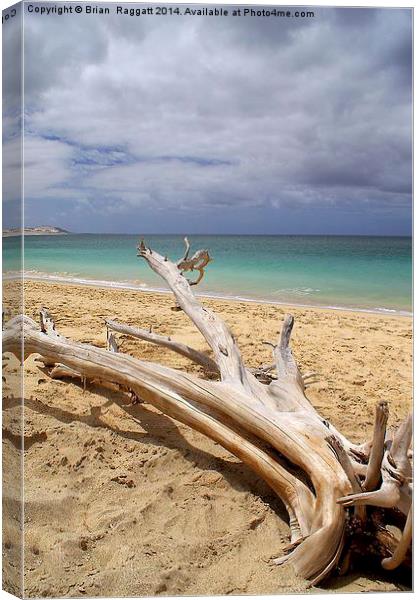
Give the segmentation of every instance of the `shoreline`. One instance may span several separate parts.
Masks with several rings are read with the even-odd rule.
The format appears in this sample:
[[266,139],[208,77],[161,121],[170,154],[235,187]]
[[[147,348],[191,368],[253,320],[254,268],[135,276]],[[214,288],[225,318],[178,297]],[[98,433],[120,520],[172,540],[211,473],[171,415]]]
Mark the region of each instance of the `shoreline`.
[[[326,311],[337,311],[345,313],[366,314],[372,314],[382,316],[412,318],[413,312],[402,310],[382,308],[369,308],[326,305],[306,304],[265,299],[251,298],[239,296],[208,293],[196,293],[196,297],[212,300],[216,300],[232,302],[242,302],[254,304],[305,309],[310,309]],[[24,274],[24,279],[29,281],[42,282],[72,286],[79,286],[103,289],[122,290],[162,294],[166,296],[173,294],[169,289],[154,287],[140,284],[136,285],[132,283],[78,278],[69,278],[51,275],[42,275]],[[3,273],[3,281],[17,281],[21,278],[14,274],[8,275]]]

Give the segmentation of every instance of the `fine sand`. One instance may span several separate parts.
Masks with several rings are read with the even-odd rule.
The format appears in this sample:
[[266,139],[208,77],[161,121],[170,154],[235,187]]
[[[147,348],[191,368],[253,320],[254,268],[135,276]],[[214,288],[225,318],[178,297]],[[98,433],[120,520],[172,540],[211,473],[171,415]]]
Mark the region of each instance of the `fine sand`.
[[[270,561],[288,543],[286,518],[282,505],[267,485],[221,446],[165,416],[147,404],[124,405],[119,394],[76,382],[51,380],[32,357],[25,362],[25,590],[26,596],[115,596],[285,593],[303,591],[306,586],[288,567],[273,567]],[[321,380],[310,387],[307,395],[320,413],[356,442],[371,438],[375,402],[386,399],[390,406],[390,425],[398,424],[411,408],[412,380],[412,318],[219,300],[202,300],[230,324],[249,368],[271,363],[271,348],[261,342],[276,340],[284,313],[292,312],[296,319],[292,341],[294,353],[303,372],[318,371]],[[25,283],[26,314],[35,318],[40,307],[49,307],[60,333],[79,341],[104,347],[106,338],[104,318],[114,318],[170,336],[206,352],[205,341],[183,313],[173,311],[174,300],[170,295],[38,282]],[[13,357],[5,368],[4,396],[4,452],[16,470],[6,473],[5,532],[4,584],[13,589],[10,570],[17,564],[16,513],[17,452],[19,427],[19,402],[11,396],[19,365]],[[326,591],[357,592],[409,589],[409,583],[393,573],[366,570],[332,578],[322,586]],[[200,368],[179,356],[149,344],[121,336],[120,351],[203,376]]]

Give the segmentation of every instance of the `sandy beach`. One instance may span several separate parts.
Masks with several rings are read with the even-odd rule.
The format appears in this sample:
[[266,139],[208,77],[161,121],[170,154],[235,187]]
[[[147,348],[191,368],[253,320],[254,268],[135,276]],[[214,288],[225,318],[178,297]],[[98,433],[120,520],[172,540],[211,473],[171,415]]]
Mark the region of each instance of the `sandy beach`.
[[[266,484],[221,446],[165,416],[147,404],[125,404],[120,394],[89,385],[85,391],[79,382],[52,380],[32,357],[25,362],[25,448],[26,596],[115,596],[237,594],[270,594],[303,591],[307,585],[288,568],[273,566],[270,561],[288,542],[288,529],[283,506]],[[202,303],[216,311],[231,327],[249,368],[271,363],[271,348],[261,342],[276,340],[284,314],[292,313],[296,320],[293,336],[293,350],[302,372],[316,371],[320,380],[308,388],[308,396],[318,411],[351,439],[358,442],[370,439],[375,405],[380,399],[389,402],[391,427],[397,424],[410,411],[412,399],[412,321],[410,317],[280,306],[247,302],[203,299]],[[42,305],[49,309],[61,334],[82,342],[104,347],[106,342],[105,318],[113,318],[163,334],[207,352],[205,340],[182,312],[173,312],[174,300],[170,295],[40,282],[25,283],[26,314],[35,318]],[[343,592],[392,591],[409,588],[409,583],[392,573],[357,571],[343,577],[332,577],[321,589]],[[202,368],[173,353],[141,341],[119,335],[120,350],[139,358],[158,362],[202,376]],[[16,454],[19,403],[11,394],[19,363],[12,357],[5,370],[3,425],[5,454]],[[5,536],[5,584],[16,551],[13,526]],[[13,498],[6,499],[6,511],[13,506]]]

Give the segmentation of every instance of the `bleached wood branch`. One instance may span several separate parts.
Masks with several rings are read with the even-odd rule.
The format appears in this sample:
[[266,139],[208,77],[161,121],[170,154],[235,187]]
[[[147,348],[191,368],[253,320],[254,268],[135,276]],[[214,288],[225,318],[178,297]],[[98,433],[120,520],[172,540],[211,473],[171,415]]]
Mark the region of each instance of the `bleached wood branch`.
[[169,337],[163,336],[150,331],[131,326],[107,318],[106,323],[107,328],[116,332],[134,337],[169,349],[181,355],[202,366],[209,371],[214,372],[218,372],[218,366],[212,359],[205,354],[194,349],[182,343],[174,341]]
[[349,495],[341,498],[337,501],[342,505],[347,507],[358,505],[366,505],[387,508],[396,507],[407,516],[411,507],[412,497],[411,483],[412,475],[412,467],[407,455],[409,447],[411,443],[412,431],[412,415],[409,415],[405,421],[399,427],[395,435],[390,450],[385,451],[381,467],[382,484],[378,490]]
[[410,508],[407,518],[405,526],[402,533],[402,536],[396,548],[391,557],[383,559],[381,565],[387,570],[393,570],[401,565],[406,556],[411,544],[412,538],[412,508]]
[[203,307],[195,297],[188,282],[179,270],[178,266],[167,260],[156,252],[149,250],[142,241],[138,248],[140,257],[144,258],[151,268],[167,282],[174,294],[178,304],[200,331],[213,351],[216,363],[223,381],[229,381],[236,380],[245,385],[247,378],[246,370],[243,364],[242,357],[231,332],[225,323],[208,308]]
[[376,489],[381,476],[380,470],[384,454],[384,447],[386,428],[388,417],[388,406],[386,402],[379,402],[376,407],[374,432],[372,445],[368,465],[365,481],[363,487],[366,492]]
[[199,274],[197,281],[188,281],[189,285],[193,286],[198,285],[204,276],[205,272],[205,268],[209,263],[212,260],[207,250],[198,250],[193,256],[189,258],[190,244],[186,236],[184,240],[186,248],[183,258],[176,263],[179,270],[182,274],[185,272],[197,270]]

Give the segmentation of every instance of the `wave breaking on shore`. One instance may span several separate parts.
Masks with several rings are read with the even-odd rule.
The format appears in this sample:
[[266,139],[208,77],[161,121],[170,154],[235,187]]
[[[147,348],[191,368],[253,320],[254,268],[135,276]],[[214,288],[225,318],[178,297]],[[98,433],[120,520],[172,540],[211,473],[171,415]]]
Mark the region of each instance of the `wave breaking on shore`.
[[[252,297],[216,292],[206,291],[201,293],[197,293],[196,296],[204,298],[277,305],[280,306],[293,306],[301,308],[308,308],[332,310],[379,314],[391,316],[398,316],[413,317],[413,312],[394,308],[380,307],[361,307],[353,305],[343,305],[295,302],[291,300],[280,300],[263,297]],[[60,283],[68,285],[78,285],[135,291],[139,291],[155,293],[171,294],[170,290],[167,288],[150,285],[141,281],[125,280],[120,281],[84,278],[71,273],[47,273],[35,271],[24,271],[23,276],[26,280],[39,281],[44,281],[54,283]],[[17,271],[10,271],[3,274],[3,280],[19,280],[23,275]],[[306,293],[301,294],[296,293],[296,295],[308,297]]]

